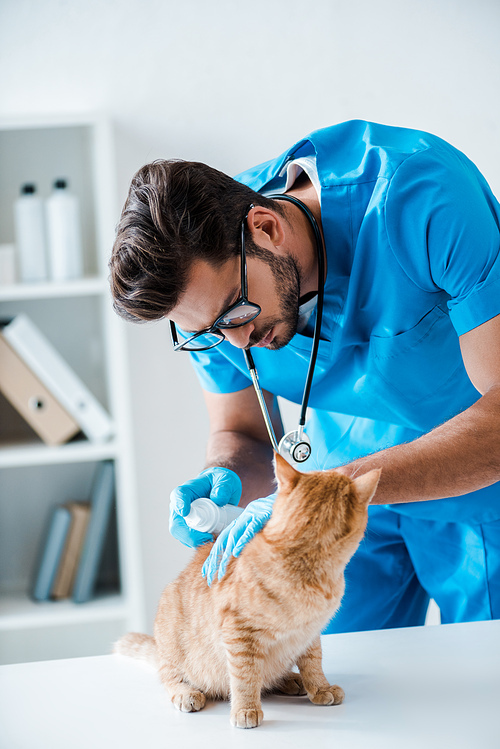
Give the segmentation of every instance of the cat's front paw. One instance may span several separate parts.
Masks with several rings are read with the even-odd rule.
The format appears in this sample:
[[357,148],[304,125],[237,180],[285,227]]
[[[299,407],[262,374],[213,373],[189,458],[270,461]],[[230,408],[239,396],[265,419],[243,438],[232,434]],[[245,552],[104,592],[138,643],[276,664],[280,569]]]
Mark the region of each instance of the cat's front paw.
[[252,708],[250,709],[240,709],[231,713],[230,721],[233,726],[240,728],[253,728],[261,725],[263,718],[263,711],[258,708]]
[[281,694],[292,695],[305,695],[306,691],[303,683],[302,678],[298,673],[290,672],[279,682],[275,690],[277,692]]
[[192,712],[201,710],[205,706],[206,698],[202,692],[195,690],[188,692],[180,692],[172,696],[172,702],[177,709],[184,712]]
[[311,694],[308,695],[311,702],[314,704],[327,706],[341,704],[345,697],[344,689],[337,685],[332,685],[320,690],[313,695]]

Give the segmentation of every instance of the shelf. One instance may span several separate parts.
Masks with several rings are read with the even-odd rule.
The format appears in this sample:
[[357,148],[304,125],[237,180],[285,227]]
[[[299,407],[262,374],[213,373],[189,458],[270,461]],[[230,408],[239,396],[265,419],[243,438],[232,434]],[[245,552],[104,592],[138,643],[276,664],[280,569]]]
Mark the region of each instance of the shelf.
[[[48,199],[54,179],[64,175],[79,200],[83,277],[74,280],[0,284],[0,319],[24,314],[29,317],[112,418],[112,433],[109,441],[96,443],[84,437],[82,432],[62,446],[49,446],[40,439],[5,396],[0,396],[0,663],[105,653],[113,637],[128,629],[145,630],[141,566],[129,390],[126,330],[113,312],[108,277],[109,250],[114,240],[116,218],[119,212],[116,195],[113,137],[109,122],[98,114],[0,121],[1,168],[0,173],[0,243],[12,245],[16,234],[14,205],[21,185],[33,181],[42,200]],[[113,461],[116,477],[116,516],[103,559],[115,557],[118,548],[118,576],[125,594],[109,595],[82,605],[67,601],[37,603],[28,598],[37,552],[42,544],[54,507],[70,500],[85,501],[91,496],[97,465],[106,460]]]
[[60,128],[65,127],[69,128],[82,127],[93,127],[106,125],[107,121],[106,117],[100,112],[79,113],[68,113],[47,114],[39,113],[35,116],[30,114],[17,116],[3,117],[0,121],[0,131],[19,130],[37,131],[46,128]]
[[59,446],[50,446],[40,443],[29,443],[14,445],[0,445],[0,468],[6,468],[41,465],[53,465],[84,462],[100,461],[115,458],[118,453],[119,448],[116,440],[105,443],[92,443],[86,440]]
[[54,602],[34,602],[25,595],[20,594],[5,596],[0,596],[0,631],[5,631],[69,625],[122,619],[127,617],[129,613],[124,597],[120,594],[106,595],[84,604],[76,604],[69,600]]
[[20,283],[9,285],[0,286],[0,302],[10,301],[65,298],[88,296],[97,296],[108,292],[108,284],[107,280],[100,278],[93,277],[61,282]]

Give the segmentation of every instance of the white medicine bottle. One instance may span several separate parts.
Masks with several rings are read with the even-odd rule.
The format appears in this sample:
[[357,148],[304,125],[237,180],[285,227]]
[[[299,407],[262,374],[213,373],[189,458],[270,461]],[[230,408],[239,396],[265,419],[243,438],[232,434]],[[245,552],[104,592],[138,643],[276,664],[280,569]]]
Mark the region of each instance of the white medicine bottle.
[[186,524],[192,529],[208,533],[218,534],[236,518],[237,518],[245,508],[229,504],[219,506],[208,498],[200,498],[192,501],[190,512],[185,518]]
[[46,281],[48,277],[48,269],[44,209],[43,200],[39,197],[34,183],[26,183],[21,186],[20,196],[14,203],[14,212],[15,234],[18,263],[19,277],[22,282],[33,282]]
[[80,278],[83,274],[81,233],[78,198],[68,189],[68,183],[66,179],[58,179],[54,182],[52,194],[46,202],[47,225],[47,233],[49,250],[51,278],[60,281]]

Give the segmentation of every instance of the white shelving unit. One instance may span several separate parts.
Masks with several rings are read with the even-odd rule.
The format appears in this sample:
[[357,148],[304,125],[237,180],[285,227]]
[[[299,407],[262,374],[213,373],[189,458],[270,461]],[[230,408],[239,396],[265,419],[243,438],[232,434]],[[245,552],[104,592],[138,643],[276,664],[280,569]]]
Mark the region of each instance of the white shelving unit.
[[[144,629],[139,535],[131,429],[127,359],[124,324],[113,311],[108,286],[108,259],[117,218],[111,133],[109,123],[98,117],[30,120],[0,123],[0,244],[14,244],[13,203],[23,182],[36,182],[40,196],[48,197],[54,178],[66,177],[80,202],[84,256],[84,278],[74,281],[0,285],[0,317],[7,318],[24,311],[60,352],[110,414],[116,427],[113,440],[97,445],[82,438],[56,448],[45,445],[0,394],[0,664],[108,653],[113,640],[128,629]],[[87,500],[98,463],[104,460],[114,460],[117,487],[116,516],[120,589],[83,605],[68,601],[36,603],[29,598],[38,556],[52,507],[68,500]]]

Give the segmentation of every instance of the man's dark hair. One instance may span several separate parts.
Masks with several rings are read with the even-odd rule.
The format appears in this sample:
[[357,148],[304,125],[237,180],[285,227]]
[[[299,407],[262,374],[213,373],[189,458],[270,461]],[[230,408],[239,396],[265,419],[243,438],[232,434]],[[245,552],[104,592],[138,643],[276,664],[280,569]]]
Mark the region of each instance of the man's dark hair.
[[202,163],[177,160],[158,160],[141,168],[133,178],[118,226],[110,263],[110,280],[115,309],[123,318],[136,322],[161,319],[175,307],[186,287],[192,261],[203,258],[217,268],[240,251],[240,228],[242,219],[251,202],[282,213],[281,206],[222,173]]

